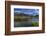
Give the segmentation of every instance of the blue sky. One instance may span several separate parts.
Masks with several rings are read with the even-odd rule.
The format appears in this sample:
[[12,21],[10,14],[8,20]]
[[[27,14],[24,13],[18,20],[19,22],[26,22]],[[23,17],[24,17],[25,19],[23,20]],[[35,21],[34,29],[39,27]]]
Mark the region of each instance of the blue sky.
[[18,8],[14,8],[14,12],[20,12],[25,14],[29,14],[30,16],[30,14],[34,15],[38,15],[39,13],[39,9],[28,9]]

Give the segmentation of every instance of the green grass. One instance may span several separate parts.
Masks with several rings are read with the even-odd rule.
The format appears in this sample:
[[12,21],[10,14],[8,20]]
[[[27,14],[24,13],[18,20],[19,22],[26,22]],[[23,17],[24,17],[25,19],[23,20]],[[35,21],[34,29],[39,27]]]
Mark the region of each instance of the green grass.
[[39,26],[39,22],[32,22],[32,26]]

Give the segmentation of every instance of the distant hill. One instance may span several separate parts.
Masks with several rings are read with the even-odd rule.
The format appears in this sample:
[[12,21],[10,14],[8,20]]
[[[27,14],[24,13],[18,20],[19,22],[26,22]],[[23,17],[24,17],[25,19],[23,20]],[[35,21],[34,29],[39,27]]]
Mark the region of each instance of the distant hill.
[[21,13],[16,12],[15,14],[14,12],[14,16],[30,16],[32,15]]
[[30,14],[26,14],[22,13],[18,12],[20,13],[16,12],[15,11],[14,16],[31,16],[34,17],[32,16],[37,17],[40,15],[36,14],[37,15]]

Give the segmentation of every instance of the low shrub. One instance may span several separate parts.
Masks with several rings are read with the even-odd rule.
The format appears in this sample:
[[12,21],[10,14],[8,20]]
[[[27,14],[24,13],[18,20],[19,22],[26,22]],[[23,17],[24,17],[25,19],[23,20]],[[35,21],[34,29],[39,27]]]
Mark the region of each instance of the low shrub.
[[39,26],[39,23],[37,22],[32,22],[32,26]]

